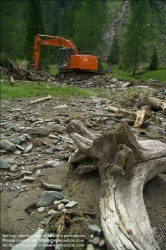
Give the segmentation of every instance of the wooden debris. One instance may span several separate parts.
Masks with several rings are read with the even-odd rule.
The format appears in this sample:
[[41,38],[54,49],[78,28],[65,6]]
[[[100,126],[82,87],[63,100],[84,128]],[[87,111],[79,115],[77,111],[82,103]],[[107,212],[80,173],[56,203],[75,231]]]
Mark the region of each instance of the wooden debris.
[[137,107],[139,108],[143,106],[149,105],[153,108],[157,110],[162,110],[166,115],[166,101],[164,100],[159,99],[151,96],[146,96],[148,95],[141,97],[138,98],[138,100]]
[[[151,227],[149,218],[143,200],[143,189],[146,183],[157,174],[166,172],[166,144],[156,140],[143,140],[137,141],[132,131],[127,123],[121,123],[117,129],[105,132],[99,135],[87,130],[84,124],[77,120],[72,120],[67,127],[67,133],[77,146],[77,150],[70,156],[68,163],[69,165],[74,163],[75,172],[80,165],[80,156],[88,159],[95,160],[101,177],[101,195],[99,205],[101,213],[101,224],[108,249],[116,250],[119,249],[127,249],[138,250],[149,249],[158,250],[160,249],[155,237],[153,229]],[[145,235],[148,235],[148,240],[143,240]],[[86,174],[86,168],[84,172]]]
[[10,76],[9,80],[10,78],[10,82],[13,86],[14,83],[14,79],[13,76]]
[[109,113],[103,114],[97,113],[93,113],[94,116],[109,117],[122,117],[122,114]]
[[41,98],[34,101],[29,102],[29,104],[32,104],[44,101],[51,99],[51,98],[50,94],[48,97]]
[[23,80],[38,81],[42,81],[47,82],[48,80],[48,79],[45,75],[42,77],[38,74],[41,74],[37,71],[31,70],[27,70],[20,68],[22,67],[16,66],[10,59],[8,68],[8,72],[10,75],[10,79],[12,76],[12,79]]
[[146,110],[144,109],[142,110],[137,110],[137,115],[135,123],[133,127],[137,128],[141,126],[143,124],[146,112]]

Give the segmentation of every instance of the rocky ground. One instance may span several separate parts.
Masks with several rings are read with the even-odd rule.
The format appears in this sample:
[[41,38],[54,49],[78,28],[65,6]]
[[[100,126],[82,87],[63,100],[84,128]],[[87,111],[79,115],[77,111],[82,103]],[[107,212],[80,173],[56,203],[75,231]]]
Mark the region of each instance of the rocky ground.
[[[75,234],[79,237],[77,249],[81,246],[83,238],[85,249],[106,249],[100,225],[100,213],[98,203],[100,195],[100,178],[98,172],[94,172],[83,176],[79,176],[70,169],[67,163],[70,156],[76,148],[73,142],[68,136],[66,132],[66,127],[71,119],[78,119],[83,121],[89,129],[97,133],[117,127],[119,123],[123,121],[128,122],[137,138],[142,139],[148,139],[152,138],[166,143],[166,115],[159,110],[154,110],[150,107],[151,116],[146,118],[143,124],[140,128],[134,128],[135,117],[124,113],[121,117],[114,116],[110,116],[109,105],[120,108],[136,112],[137,107],[122,94],[126,89],[130,89],[133,83],[124,83],[117,80],[104,76],[100,76],[82,82],[81,87],[98,88],[106,88],[110,94],[110,98],[100,98],[94,96],[88,99],[76,99],[70,98],[68,101],[61,103],[58,99],[53,97],[49,100],[33,104],[29,104],[33,99],[2,100],[1,103],[1,149],[1,171],[0,175],[1,203],[2,250],[10,250],[15,244],[32,235],[39,229],[44,229],[49,233],[62,231],[61,226],[65,220],[67,230],[66,232],[67,236]],[[166,175],[162,174],[157,176],[147,183],[144,190],[144,198],[146,206],[152,226],[156,232],[156,236],[162,250],[166,249]],[[149,90],[151,95],[166,101],[166,94],[165,83],[162,84],[152,80],[147,84],[140,83],[133,86],[138,90],[142,89]],[[70,83],[76,86],[81,84],[78,81],[73,82],[71,78]],[[53,245],[46,248],[48,249],[55,249]],[[55,240],[53,236],[49,236],[49,239]],[[63,84],[57,81],[52,84]],[[36,249],[47,249],[40,247]]]

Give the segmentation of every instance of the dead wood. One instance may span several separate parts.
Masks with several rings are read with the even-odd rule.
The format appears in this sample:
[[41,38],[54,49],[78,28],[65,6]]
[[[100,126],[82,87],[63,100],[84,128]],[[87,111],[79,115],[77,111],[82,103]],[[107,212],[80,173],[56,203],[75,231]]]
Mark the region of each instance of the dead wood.
[[138,100],[137,107],[139,108],[143,106],[149,105],[153,108],[157,110],[163,110],[166,114],[166,101],[164,100],[159,99],[151,96],[146,96],[144,97],[139,97]]
[[122,116],[122,114],[109,113],[103,114],[97,113],[93,113],[93,116],[97,116],[106,117],[114,117],[121,118]]
[[29,104],[33,104],[44,101],[51,99],[51,96],[50,95],[47,97],[42,98],[29,102]]
[[[151,228],[150,223],[143,199],[143,189],[146,182],[147,182],[157,174],[166,172],[166,144],[156,140],[137,141],[127,123],[121,123],[119,128],[108,132],[104,132],[100,135],[96,135],[92,133],[86,128],[82,122],[73,119],[67,127],[67,132],[74,141],[78,148],[70,158],[68,164],[73,165],[76,170],[80,168],[80,160],[91,159],[92,165],[92,171],[95,169],[94,164],[98,168],[101,178],[101,196],[100,201],[101,219],[101,223],[108,249],[113,250],[125,249],[132,250],[155,250],[160,249],[155,238],[155,234]],[[90,167],[86,167],[81,166],[81,173],[85,173],[90,171]]]
[[144,109],[142,110],[137,110],[137,115],[135,123],[133,127],[137,128],[138,127],[139,127],[143,124],[146,113],[146,110]]
[[13,86],[14,82],[14,79],[11,75],[9,78],[10,80],[10,82]]
[[9,62],[8,71],[11,76],[9,76],[15,78],[13,79],[22,80],[39,81],[44,81],[44,82],[48,81],[47,77],[45,76],[41,77],[39,74],[39,72],[31,70],[27,70],[23,69],[17,65],[15,65],[10,59]]

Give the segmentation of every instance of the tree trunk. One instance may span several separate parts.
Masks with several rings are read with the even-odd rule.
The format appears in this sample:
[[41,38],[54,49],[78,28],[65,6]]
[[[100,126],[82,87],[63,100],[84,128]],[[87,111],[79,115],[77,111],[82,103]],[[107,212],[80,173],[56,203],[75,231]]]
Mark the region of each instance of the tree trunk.
[[[68,126],[67,131],[69,135],[74,141],[78,148],[71,156],[68,163],[72,168],[76,170],[81,174],[93,171],[98,168],[101,178],[101,196],[100,200],[101,220],[102,227],[106,241],[107,247],[110,250],[155,250],[160,249],[152,229],[150,223],[143,199],[143,189],[146,182],[147,182],[157,174],[166,172],[166,144],[155,140],[137,141],[127,123],[121,123],[118,129],[107,132],[100,135],[96,135],[92,133],[85,127],[83,123],[77,120],[72,120]],[[91,159],[91,165],[85,166],[78,166],[87,159]]]

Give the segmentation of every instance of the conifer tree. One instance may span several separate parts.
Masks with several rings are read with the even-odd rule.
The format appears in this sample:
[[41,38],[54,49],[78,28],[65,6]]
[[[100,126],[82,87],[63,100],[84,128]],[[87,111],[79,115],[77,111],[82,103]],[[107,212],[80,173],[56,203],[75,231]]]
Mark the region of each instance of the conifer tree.
[[81,8],[76,12],[75,11],[74,20],[74,32],[75,30],[74,38],[74,42],[77,46],[79,50],[84,51],[88,51],[88,53],[99,54],[102,46],[103,40],[104,28],[106,17],[105,11],[101,0],[95,0],[97,1],[89,0],[85,0],[81,2],[82,4]]
[[157,70],[158,69],[159,63],[157,49],[155,48],[151,57],[151,61],[149,66],[149,70]]
[[123,61],[122,59],[123,66],[125,70],[132,70],[133,74],[134,76],[135,74],[139,64],[146,61],[147,59],[147,51],[146,42],[148,38],[148,3],[146,0],[141,2],[141,0],[136,2],[125,34],[123,48]]
[[[32,63],[32,59],[34,43],[35,36],[38,34],[45,34],[45,32],[43,16],[42,8],[40,0],[29,0],[28,3],[27,10],[28,14],[27,21],[26,33],[24,50],[25,56],[27,60],[29,63],[30,64]],[[43,46],[42,49],[41,57],[40,62],[40,67],[43,63],[43,60],[45,53]]]
[[[0,5],[0,37],[0,49],[1,53],[0,62],[3,66],[7,66],[6,64],[8,61],[7,57],[8,58],[9,58],[14,61],[14,60],[23,58],[23,47],[25,32],[24,33],[25,27],[25,10],[24,12],[25,6],[25,1],[19,1],[1,0]],[[17,13],[16,15],[14,14]]]
[[119,45],[116,35],[113,39],[113,40],[111,48],[110,53],[107,60],[108,64],[118,64],[119,62]]
[[69,6],[67,13],[65,27],[64,32],[64,36],[68,38],[69,39],[73,40],[74,38],[75,30],[74,30],[75,14],[77,12],[81,9],[81,1],[82,1],[84,0],[81,0],[77,1],[72,1],[70,5]]

